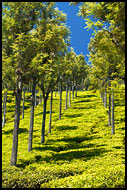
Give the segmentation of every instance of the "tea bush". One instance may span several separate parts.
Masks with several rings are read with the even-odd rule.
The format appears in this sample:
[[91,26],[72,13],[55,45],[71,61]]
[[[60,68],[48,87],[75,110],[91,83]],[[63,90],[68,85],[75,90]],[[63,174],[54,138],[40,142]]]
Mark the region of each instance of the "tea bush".
[[[30,120],[30,104],[29,99],[30,93],[26,94],[27,99],[24,119],[20,118],[19,135],[17,166],[18,167],[10,166],[14,121],[13,114],[14,116],[14,98],[10,95],[10,101],[7,105],[7,121],[4,128],[2,128],[2,187],[5,188],[125,188],[125,145],[123,139],[125,139],[125,113],[124,94],[120,96],[116,94],[115,109],[115,134],[111,136],[111,127],[108,127],[108,114],[101,101],[99,92],[87,91],[82,92],[78,92],[78,97],[71,101],[71,107],[65,110],[65,92],[63,92],[62,111],[62,117],[59,121],[59,96],[53,96],[53,102],[52,125],[51,134],[48,133],[49,121],[50,99],[48,100],[46,121],[45,138],[45,143],[41,145],[41,132],[43,112],[43,102],[36,107],[35,108],[35,112],[33,136],[33,148],[31,152],[28,152],[28,140]],[[12,111],[10,110],[12,105]]]

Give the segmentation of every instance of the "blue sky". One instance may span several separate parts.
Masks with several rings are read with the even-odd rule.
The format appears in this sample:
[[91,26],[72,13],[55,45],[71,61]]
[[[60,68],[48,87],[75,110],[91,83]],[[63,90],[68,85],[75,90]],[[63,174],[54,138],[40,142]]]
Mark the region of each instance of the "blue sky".
[[79,9],[78,6],[69,5],[70,2],[56,2],[56,8],[57,6],[59,10],[62,11],[67,14],[67,20],[66,22],[67,26],[70,26],[71,36],[70,34],[71,40],[71,47],[73,47],[76,54],[84,53],[83,54],[85,55],[86,61],[88,61],[88,57],[86,55],[89,53],[87,47],[88,49],[88,44],[90,41],[90,37],[92,37],[93,30],[88,31],[85,29],[83,28],[86,26],[85,22],[83,18],[76,15],[77,14]]

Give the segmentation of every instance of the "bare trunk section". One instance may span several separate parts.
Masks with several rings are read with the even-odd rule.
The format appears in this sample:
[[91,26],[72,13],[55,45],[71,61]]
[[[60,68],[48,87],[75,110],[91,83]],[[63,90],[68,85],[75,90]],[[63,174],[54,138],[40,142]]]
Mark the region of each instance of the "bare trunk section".
[[46,110],[47,98],[44,97],[43,108],[43,117],[42,128],[41,139],[41,143],[44,143],[45,139],[45,126],[46,114]]
[[65,110],[67,110],[67,105],[68,93],[68,82],[66,82],[66,99],[65,106]]
[[3,109],[4,111],[3,116],[2,127],[6,126],[5,125],[6,119],[6,108],[7,96],[7,92],[5,92],[4,95]]
[[62,108],[62,83],[61,81],[60,92],[60,100],[59,113],[59,120],[61,120],[61,116]]
[[29,152],[32,151],[32,143],[33,133],[34,119],[34,112],[35,98],[35,93],[36,83],[34,78],[33,80],[32,95],[31,102],[31,106],[30,121],[29,135],[28,142],[28,150]]
[[40,93],[39,100],[39,104],[42,102],[41,91]]
[[75,97],[77,97],[77,82],[76,80],[76,84],[75,88],[76,86]]
[[70,82],[69,84],[69,108],[71,104],[71,91]]
[[73,79],[72,90],[72,99],[74,99],[74,81]]
[[13,140],[12,151],[10,165],[12,166],[16,166],[17,160],[18,143],[18,133],[20,118],[20,107],[22,92],[22,77],[18,76],[17,78],[16,85],[17,89],[16,87],[16,94],[15,98],[16,96],[15,107],[15,118],[14,125],[13,136]]
[[104,107],[107,108],[107,90],[105,88],[104,100]]
[[49,128],[49,133],[51,133],[51,128],[52,116],[52,108],[53,96],[53,91],[51,89],[51,96],[50,109],[50,115]]
[[35,108],[37,105],[37,93],[35,88]]
[[22,119],[24,119],[24,110],[25,98],[25,87],[23,87],[23,100],[22,113]]
[[111,126],[111,94],[109,92],[109,105],[108,118],[108,126]]
[[112,125],[111,123],[112,129],[111,135],[112,133],[112,135],[115,134],[115,130],[114,121],[114,93],[112,93]]

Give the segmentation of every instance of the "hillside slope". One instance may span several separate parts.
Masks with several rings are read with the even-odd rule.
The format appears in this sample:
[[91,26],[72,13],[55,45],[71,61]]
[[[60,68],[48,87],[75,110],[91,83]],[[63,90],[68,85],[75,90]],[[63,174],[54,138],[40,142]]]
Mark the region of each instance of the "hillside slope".
[[30,108],[26,109],[24,119],[20,121],[18,156],[18,163],[17,167],[9,167],[10,161],[12,145],[13,125],[13,121],[7,122],[5,126],[2,130],[2,170],[3,174],[2,178],[3,182],[2,187],[8,187],[19,188],[24,187],[28,188],[32,187],[47,188],[98,188],[114,188],[112,187],[120,188],[125,187],[125,150],[123,141],[125,134],[125,110],[124,97],[116,97],[115,102],[115,134],[111,136],[111,127],[108,127],[108,114],[101,101],[99,92],[85,91],[81,92],[78,92],[78,97],[71,101],[71,107],[65,110],[65,92],[63,93],[62,112],[62,117],[59,121],[59,96],[54,96],[53,103],[53,114],[51,134],[48,134],[50,101],[48,101],[47,115],[46,120],[45,144],[40,144],[41,137],[41,133],[43,102],[35,108],[35,113],[33,137],[33,149],[30,153],[27,151],[28,147],[29,119],[30,121]]

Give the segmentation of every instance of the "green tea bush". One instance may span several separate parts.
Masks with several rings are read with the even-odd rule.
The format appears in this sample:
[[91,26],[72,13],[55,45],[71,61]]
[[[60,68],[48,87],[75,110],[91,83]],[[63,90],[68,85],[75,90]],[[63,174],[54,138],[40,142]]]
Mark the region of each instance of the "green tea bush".
[[[78,92],[78,97],[71,101],[71,107],[65,110],[65,92],[63,92],[62,113],[61,121],[59,118],[59,114],[58,110],[59,104],[59,96],[53,96],[53,104],[52,123],[51,134],[48,134],[49,121],[50,99],[48,99],[45,132],[45,143],[41,145],[41,132],[43,109],[43,102],[35,107],[35,111],[33,135],[33,148],[31,152],[28,152],[28,140],[30,120],[30,106],[29,97],[30,93],[26,94],[27,101],[25,104],[26,106],[24,118],[20,120],[17,167],[11,167],[10,162],[12,146],[14,119],[12,116],[14,112],[13,108],[14,104],[13,98],[10,93],[10,99],[12,98],[7,109],[10,110],[7,115],[8,120],[3,129],[2,127],[2,187],[5,188],[125,188],[125,115],[124,96],[117,96],[115,108],[115,134],[111,136],[111,127],[108,126],[108,114],[101,101],[99,92],[85,91],[83,92]],[[11,111],[11,105],[13,110]]]

